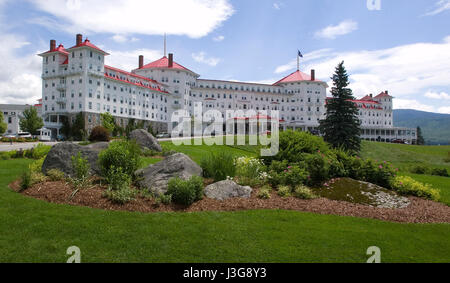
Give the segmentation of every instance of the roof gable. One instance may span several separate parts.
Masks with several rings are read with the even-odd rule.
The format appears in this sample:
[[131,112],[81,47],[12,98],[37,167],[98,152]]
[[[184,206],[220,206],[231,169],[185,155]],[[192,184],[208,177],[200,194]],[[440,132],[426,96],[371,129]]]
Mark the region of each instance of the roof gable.
[[[304,73],[299,70],[298,70],[294,72],[275,83],[272,85],[278,85],[284,83],[296,82],[303,81],[311,81],[311,76]],[[318,82],[320,82],[321,81],[315,80],[313,81]]]

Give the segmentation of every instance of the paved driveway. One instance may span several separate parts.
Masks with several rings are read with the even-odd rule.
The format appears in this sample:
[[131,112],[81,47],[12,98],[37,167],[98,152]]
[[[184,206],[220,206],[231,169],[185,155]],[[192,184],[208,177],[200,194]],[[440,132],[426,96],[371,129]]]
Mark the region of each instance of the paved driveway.
[[[25,150],[33,148],[39,143],[37,142],[33,142],[35,143],[13,143],[12,145],[9,143],[0,143],[0,152],[17,150],[21,150],[19,149]],[[44,144],[52,146],[58,143],[59,142],[41,142]]]

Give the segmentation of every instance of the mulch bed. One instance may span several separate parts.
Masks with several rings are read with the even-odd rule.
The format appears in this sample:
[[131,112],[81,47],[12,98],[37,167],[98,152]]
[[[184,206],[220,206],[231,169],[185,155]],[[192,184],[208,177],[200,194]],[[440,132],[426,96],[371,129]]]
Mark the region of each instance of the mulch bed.
[[[378,219],[386,221],[409,223],[450,223],[450,207],[444,204],[409,196],[411,203],[407,208],[397,209],[378,208],[341,201],[336,201],[323,198],[311,200],[303,200],[295,198],[281,198],[273,191],[271,199],[265,200],[257,198],[257,190],[253,191],[251,198],[247,199],[238,198],[221,201],[205,198],[189,207],[185,207],[173,204],[157,206],[153,200],[139,196],[136,200],[123,205],[115,204],[102,196],[106,188],[98,186],[85,190],[80,191],[70,200],[73,190],[70,185],[63,182],[45,182],[34,186],[22,192],[23,195],[53,203],[80,206],[110,210],[132,211],[148,213],[159,212],[187,212],[210,211],[232,211],[266,209],[292,210],[322,214],[348,216]],[[19,191],[19,180],[9,185],[14,191]]]

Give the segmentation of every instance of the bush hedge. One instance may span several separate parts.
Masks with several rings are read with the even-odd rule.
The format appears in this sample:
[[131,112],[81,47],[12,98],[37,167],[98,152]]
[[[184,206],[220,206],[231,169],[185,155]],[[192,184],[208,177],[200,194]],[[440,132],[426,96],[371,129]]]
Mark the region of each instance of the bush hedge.
[[111,142],[108,148],[99,153],[99,163],[103,176],[106,177],[108,176],[109,172],[112,168],[122,168],[122,172],[130,176],[134,176],[134,172],[138,169],[141,161],[140,154],[141,156],[141,150],[135,141],[122,140],[118,141]]
[[91,142],[109,142],[110,140],[110,134],[109,130],[102,126],[97,126],[92,130],[90,135],[88,139]]
[[398,176],[393,179],[391,186],[395,190],[400,194],[407,195],[411,195],[436,201],[440,200],[440,195],[438,190],[434,189],[428,184],[424,184],[417,181],[408,176]]
[[185,180],[178,178],[173,178],[169,180],[168,186],[168,190],[166,195],[172,195],[172,201],[175,203],[188,206],[192,205],[193,203],[202,199],[203,197],[203,178],[196,176],[192,176],[189,180]]

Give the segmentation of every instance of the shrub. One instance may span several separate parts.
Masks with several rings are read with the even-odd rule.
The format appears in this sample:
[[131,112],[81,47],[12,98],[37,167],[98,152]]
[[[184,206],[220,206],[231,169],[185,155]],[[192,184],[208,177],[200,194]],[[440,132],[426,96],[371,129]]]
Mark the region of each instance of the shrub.
[[41,158],[41,159],[34,161],[29,165],[29,168],[30,172],[35,173],[41,173],[42,171],[42,166],[45,159],[46,158]]
[[59,170],[55,169],[52,169],[47,172],[47,175],[51,181],[61,181],[65,179],[65,174]]
[[438,201],[440,197],[439,191],[431,187],[431,185],[421,183],[407,176],[397,176],[391,183],[392,188],[399,193],[405,195],[410,195],[428,199]]
[[131,189],[132,188],[125,188],[127,189],[116,190],[112,190],[108,189],[103,195],[114,203],[120,204],[124,204],[129,202],[135,199],[137,193],[136,191]]
[[161,203],[167,205],[168,205],[172,203],[172,195],[162,195],[158,197],[155,200],[156,205],[158,205],[158,207]]
[[238,178],[240,185],[249,186],[255,186],[259,184],[264,183],[266,178],[265,171],[265,167],[262,161],[258,159],[254,158],[246,157],[240,157],[236,159],[235,158],[236,174],[235,174]]
[[203,199],[203,182],[202,178],[197,176],[193,176],[188,180],[183,180],[179,178],[173,178],[169,180],[168,186],[168,190],[166,195],[172,195],[172,199],[175,203],[188,206],[199,200]]
[[31,158],[36,159],[40,159],[46,157],[50,150],[51,150],[51,146],[48,146],[41,143],[40,143],[35,147],[33,148]]
[[278,195],[282,197],[289,197],[291,194],[291,188],[287,186],[282,186],[278,187]]
[[275,160],[271,165],[269,171],[269,182],[272,186],[276,187],[281,185],[286,186],[294,187],[300,184],[304,184],[307,181],[308,173],[304,168],[301,168],[297,165],[288,165],[287,161],[280,162]]
[[301,186],[297,186],[293,194],[294,196],[294,197],[302,199],[313,199],[318,197],[307,187],[302,185]]
[[319,153],[319,154],[308,155],[305,162],[306,162],[307,170],[309,174],[307,178],[307,184],[312,186],[319,185],[324,181],[329,179],[330,178],[329,173],[329,165],[324,156]]
[[266,185],[261,188],[260,189],[258,194],[257,197],[261,199],[270,199],[271,197],[271,193],[272,189],[271,187]]
[[109,185],[109,190],[117,191],[120,190],[125,190],[130,188],[131,182],[131,178],[128,174],[124,173],[122,167],[116,167],[112,166],[107,173],[106,178],[106,180]]
[[449,177],[449,173],[448,173],[447,169],[443,168],[433,168],[431,172],[432,175],[438,176]]
[[228,179],[226,177],[235,177],[236,168],[234,162],[234,156],[226,151],[221,151],[217,153],[212,153],[205,157],[201,162],[201,166],[203,170],[203,174],[205,178],[213,178],[217,182]]
[[109,130],[102,126],[96,126],[91,132],[89,139],[90,142],[109,142],[110,140],[110,134]]
[[412,167],[411,167],[409,171],[412,173],[417,174],[428,174],[430,171],[428,167],[423,165],[417,165]]
[[77,189],[86,187],[88,184],[90,166],[87,160],[81,156],[81,153],[78,153],[76,156],[72,156],[72,166],[74,170],[74,175],[72,179],[71,177],[71,180],[73,184]]
[[177,153],[176,151],[163,149],[163,151],[162,155],[165,157],[167,157]]
[[444,158],[444,162],[449,163],[450,163],[450,152],[448,152],[448,154],[446,158]]
[[20,186],[20,190],[22,191],[27,189],[32,186],[32,180],[31,173],[30,171],[26,171],[22,173]]
[[321,137],[318,137],[306,132],[302,132],[289,130],[280,133],[279,140],[279,150],[278,154],[272,157],[262,157],[265,163],[270,164],[273,160],[281,161],[285,160],[291,163],[304,161],[305,154],[314,154],[318,152],[326,154],[330,151],[328,146]]
[[133,141],[122,140],[112,142],[106,150],[102,151],[99,155],[99,163],[102,173],[102,175],[106,177],[108,173],[111,168],[117,168],[121,167],[124,173],[130,176],[134,176],[134,172],[138,169],[141,161],[140,157],[141,151],[140,147]]

